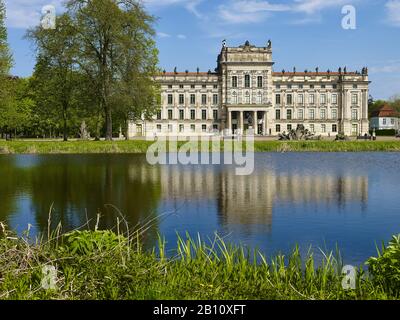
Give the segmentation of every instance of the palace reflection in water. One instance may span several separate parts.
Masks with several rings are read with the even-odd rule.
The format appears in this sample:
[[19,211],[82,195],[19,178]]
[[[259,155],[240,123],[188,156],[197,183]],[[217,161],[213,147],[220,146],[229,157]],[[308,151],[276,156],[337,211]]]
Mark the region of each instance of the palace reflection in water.
[[[236,176],[234,167],[221,165],[195,166],[149,166],[144,155],[0,156],[0,219],[20,232],[27,228],[28,223],[36,227],[37,232],[47,230],[49,208],[53,207],[52,218],[53,226],[61,222],[66,230],[80,227],[90,221],[92,228],[98,212],[102,215],[100,228],[115,228],[117,217],[125,216],[132,227],[152,219],[152,227],[146,235],[146,245],[151,246],[157,243],[157,233],[165,234],[173,247],[175,231],[211,235],[215,232],[231,232],[233,240],[262,247],[266,242],[288,246],[296,242],[315,243],[327,238],[337,242],[344,238],[348,243],[365,241],[367,232],[373,232],[378,237],[388,234],[394,225],[400,225],[397,197],[391,192],[399,180],[398,166],[400,158],[397,154],[347,154],[256,154],[256,170],[252,176]],[[380,165],[383,157],[388,158],[384,170]],[[386,200],[382,202],[376,196],[379,191]],[[161,219],[162,213],[174,213]],[[354,236],[351,232],[357,233],[360,237]]]

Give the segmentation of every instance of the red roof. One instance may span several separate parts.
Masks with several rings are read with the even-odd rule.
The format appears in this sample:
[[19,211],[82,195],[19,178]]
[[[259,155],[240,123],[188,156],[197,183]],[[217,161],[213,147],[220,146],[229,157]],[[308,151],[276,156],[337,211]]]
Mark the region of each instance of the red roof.
[[399,117],[399,113],[397,112],[391,107],[387,104],[384,105],[384,106],[377,111],[375,111],[372,115],[372,117]]
[[[353,72],[342,73],[336,72],[304,72],[284,72],[286,73],[278,72],[273,72],[274,77],[275,76],[326,76],[333,75],[331,76],[346,75],[360,75],[359,73]],[[189,73],[183,72],[167,72],[159,74],[162,76],[164,75],[167,76],[194,76],[198,75],[202,76],[209,75],[215,75],[218,73],[212,72],[211,73],[205,72],[187,72]]]

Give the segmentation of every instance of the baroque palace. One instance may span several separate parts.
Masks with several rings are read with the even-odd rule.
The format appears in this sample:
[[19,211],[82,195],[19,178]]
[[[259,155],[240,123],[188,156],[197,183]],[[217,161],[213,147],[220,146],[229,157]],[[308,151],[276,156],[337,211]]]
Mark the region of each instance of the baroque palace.
[[145,136],[149,137],[164,136],[220,135],[245,134],[251,128],[257,136],[273,136],[295,129],[300,124],[317,135],[334,136],[340,133],[350,136],[363,135],[369,131],[368,110],[369,84],[367,67],[355,72],[349,72],[346,67],[333,71],[322,72],[317,68],[312,72],[306,70],[300,73],[294,69],[289,71],[273,72],[272,45],[270,40],[265,47],[255,47],[248,42],[238,47],[228,47],[224,41],[218,59],[218,65],[214,72],[176,72],[162,72],[156,79],[161,87],[161,108],[153,118],[130,122],[128,130],[130,139],[136,136]]

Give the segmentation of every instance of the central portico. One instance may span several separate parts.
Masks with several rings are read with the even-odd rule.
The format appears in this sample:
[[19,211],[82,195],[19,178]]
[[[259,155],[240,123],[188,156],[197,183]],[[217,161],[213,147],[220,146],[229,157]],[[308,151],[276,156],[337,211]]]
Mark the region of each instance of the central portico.
[[272,50],[272,43],[269,41],[266,47],[255,47],[247,41],[244,45],[237,47],[226,47],[224,44],[218,59],[218,70],[222,78],[222,107],[227,111],[225,127],[228,134],[237,133],[244,133],[249,129],[253,129],[256,135],[266,135],[268,128],[268,113],[272,108],[273,86],[272,69],[273,71]]

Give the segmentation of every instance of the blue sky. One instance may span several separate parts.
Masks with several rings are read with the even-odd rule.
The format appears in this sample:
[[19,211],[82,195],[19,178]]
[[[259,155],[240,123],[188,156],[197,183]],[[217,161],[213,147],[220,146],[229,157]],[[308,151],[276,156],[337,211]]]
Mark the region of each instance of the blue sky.
[[[221,47],[221,41],[226,38],[228,46],[242,45],[247,39],[253,44],[263,46],[270,38],[273,43],[273,54],[276,71],[291,70],[295,65],[298,71],[306,69],[311,70],[318,66],[322,70],[335,70],[340,66],[347,66],[348,70],[359,70],[364,66],[369,66],[371,82],[371,93],[375,99],[381,98],[387,99],[396,94],[400,94],[400,0],[204,0],[142,0],[150,13],[158,17],[155,27],[157,31],[157,44],[160,51],[160,67],[171,72],[175,66],[181,71],[188,70],[195,71],[198,66],[203,72],[216,67],[216,59]],[[13,74],[20,76],[30,76],[35,62],[31,46],[23,37],[27,28],[38,23],[40,19],[41,10],[44,5],[53,4],[60,13],[63,9],[62,0],[5,0],[8,13],[7,22],[9,29],[9,42],[13,51],[15,63]],[[346,30],[342,28],[342,7],[351,4],[356,10],[356,30]]]

